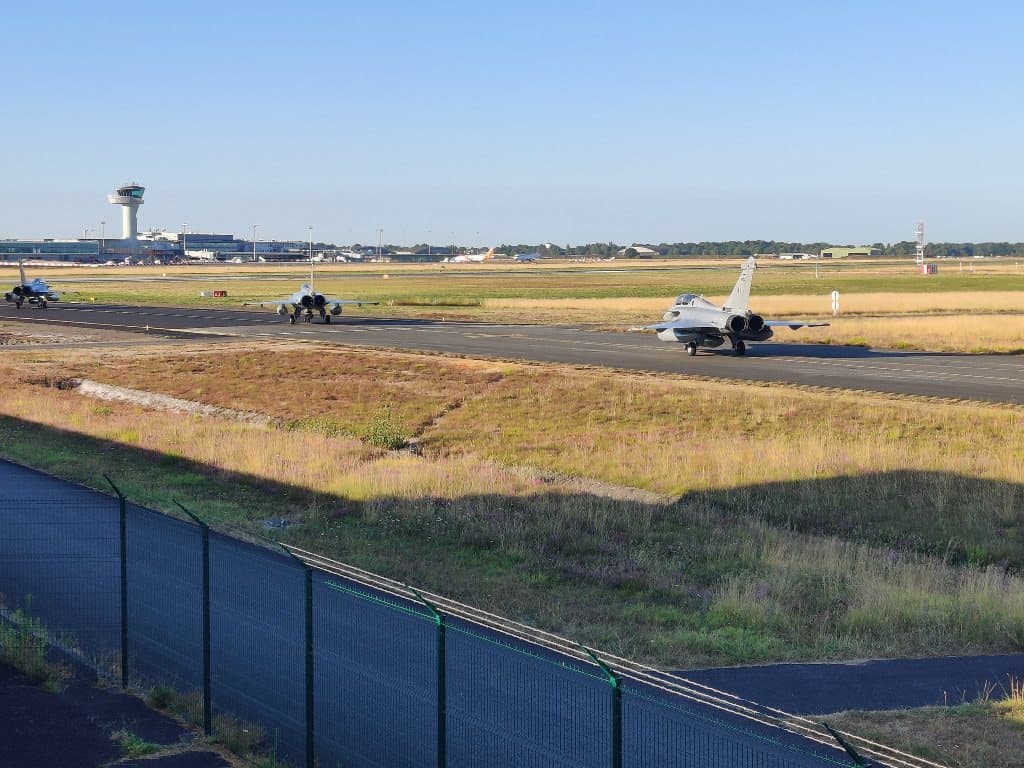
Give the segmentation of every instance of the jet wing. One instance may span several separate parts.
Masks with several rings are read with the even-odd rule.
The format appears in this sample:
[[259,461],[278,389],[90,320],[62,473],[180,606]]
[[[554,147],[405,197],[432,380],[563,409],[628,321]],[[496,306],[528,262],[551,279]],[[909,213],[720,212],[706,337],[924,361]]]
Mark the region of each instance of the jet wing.
[[337,299],[326,297],[324,299],[326,304],[337,305],[378,305],[381,303],[377,301],[348,300],[346,299]]
[[676,330],[684,330],[699,333],[722,335],[723,329],[713,326],[703,326],[681,321],[665,321],[659,323],[643,326],[643,329],[659,331],[671,329]]
[[763,325],[770,327],[787,327],[794,330],[804,327],[820,327],[829,326],[830,324],[826,322],[807,322],[791,320],[766,320]]

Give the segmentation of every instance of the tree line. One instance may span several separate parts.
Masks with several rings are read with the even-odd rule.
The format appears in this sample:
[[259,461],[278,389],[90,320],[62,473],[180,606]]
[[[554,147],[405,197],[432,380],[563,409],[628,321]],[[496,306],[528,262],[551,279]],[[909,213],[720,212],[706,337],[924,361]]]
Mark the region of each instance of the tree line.
[[[823,242],[806,243],[759,240],[713,241],[621,245],[614,242],[559,246],[548,244],[539,247],[531,244],[503,244],[496,249],[500,252],[510,254],[539,251],[541,256],[551,258],[557,257],[636,258],[674,257],[751,256],[756,254],[809,253],[817,254],[830,247],[851,247],[864,244],[839,244]],[[925,257],[968,258],[976,256],[1024,256],[1024,242],[965,242],[961,243],[926,243]],[[871,243],[870,247],[878,249],[883,257],[914,257],[916,253],[916,241],[901,241],[894,243]],[[641,245],[656,252],[657,256],[637,252],[635,245]]]

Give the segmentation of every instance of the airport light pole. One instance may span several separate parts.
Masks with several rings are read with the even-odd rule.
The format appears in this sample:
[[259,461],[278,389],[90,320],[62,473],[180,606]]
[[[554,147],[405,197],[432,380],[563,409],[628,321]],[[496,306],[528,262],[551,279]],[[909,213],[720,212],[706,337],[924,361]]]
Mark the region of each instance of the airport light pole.
[[102,253],[105,249],[105,220],[101,220],[101,243],[100,252]]
[[182,235],[182,257],[183,261],[187,261],[186,235],[187,233],[187,222],[183,222]]
[[382,251],[382,235],[383,231],[382,227],[377,229],[378,235],[378,263],[381,259]]
[[253,254],[253,262],[255,263],[257,260],[256,237],[256,228],[261,225],[256,224],[251,225],[252,232]]

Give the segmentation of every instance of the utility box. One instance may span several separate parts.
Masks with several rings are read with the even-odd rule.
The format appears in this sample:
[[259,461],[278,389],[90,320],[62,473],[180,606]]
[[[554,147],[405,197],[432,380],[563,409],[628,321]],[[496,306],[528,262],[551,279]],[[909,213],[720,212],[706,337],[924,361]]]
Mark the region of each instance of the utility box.
[[933,264],[920,264],[920,274],[925,275],[932,275],[937,274],[937,265]]

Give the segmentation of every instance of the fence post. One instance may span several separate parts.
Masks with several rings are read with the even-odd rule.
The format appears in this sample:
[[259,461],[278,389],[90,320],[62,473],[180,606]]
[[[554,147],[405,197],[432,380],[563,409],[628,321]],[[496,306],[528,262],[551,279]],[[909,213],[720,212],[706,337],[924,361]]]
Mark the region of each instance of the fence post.
[[306,768],[315,768],[314,694],[314,644],[313,621],[313,591],[312,568],[303,560],[286,548],[284,544],[278,542],[278,545],[304,569],[305,601],[305,708],[306,730]]
[[591,650],[581,645],[581,647],[606,675],[612,688],[612,728],[611,751],[611,768],[622,768],[622,694],[621,681],[606,664],[601,661]]
[[436,681],[437,693],[436,723],[437,739],[437,768],[446,768],[447,763],[446,756],[446,617],[438,611],[436,607],[422,596],[417,590],[407,586],[432,613],[437,626],[437,647],[436,651],[437,661]]
[[105,473],[103,476],[112,487],[119,500],[119,537],[121,612],[121,684],[123,689],[128,688],[129,672],[128,631],[127,557],[126,546],[127,542],[126,523],[126,497]]
[[173,502],[200,527],[202,544],[202,603],[203,625],[203,725],[205,735],[210,736],[212,732],[211,679],[210,600],[209,569],[209,526],[202,520],[176,501]]

